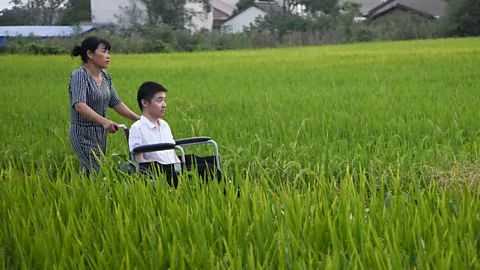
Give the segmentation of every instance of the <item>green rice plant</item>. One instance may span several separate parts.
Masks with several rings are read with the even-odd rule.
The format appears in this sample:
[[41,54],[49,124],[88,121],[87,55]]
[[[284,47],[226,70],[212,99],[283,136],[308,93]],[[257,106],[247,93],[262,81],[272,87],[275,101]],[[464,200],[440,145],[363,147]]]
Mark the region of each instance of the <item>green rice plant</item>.
[[[470,38],[315,47],[154,55],[113,55],[109,73],[122,100],[136,112],[136,90],[144,80],[158,81],[169,89],[166,118],[176,138],[211,136],[219,145],[225,182],[202,185],[196,176],[182,175],[178,189],[171,188],[159,176],[151,180],[147,176],[122,174],[117,162],[127,159],[128,147],[123,134],[109,134],[105,165],[96,177],[78,176],[78,161],[68,141],[69,110],[67,86],[70,73],[81,64],[65,56],[0,56],[0,113],[0,265],[4,268],[111,268],[250,269],[359,268],[392,269],[405,268],[478,269],[480,244],[479,155],[480,124],[478,120],[480,47],[478,38]],[[212,150],[202,145],[187,150],[203,155]],[[109,117],[119,123],[132,124],[109,111]]]

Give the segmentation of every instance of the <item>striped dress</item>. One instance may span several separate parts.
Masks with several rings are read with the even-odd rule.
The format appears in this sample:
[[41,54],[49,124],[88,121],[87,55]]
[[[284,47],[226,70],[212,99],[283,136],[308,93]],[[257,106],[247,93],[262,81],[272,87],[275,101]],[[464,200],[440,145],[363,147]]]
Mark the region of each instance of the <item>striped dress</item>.
[[102,79],[102,83],[99,87],[92,75],[84,68],[81,67],[72,72],[69,83],[70,111],[70,117],[69,138],[74,151],[80,160],[80,174],[84,169],[88,175],[93,171],[98,172],[99,168],[99,164],[97,158],[101,159],[106,152],[107,130],[100,125],[90,120],[79,113],[74,106],[77,102],[85,103],[93,110],[101,116],[106,117],[107,107],[113,108],[122,102],[113,86],[111,78],[107,72],[103,70],[101,71]]

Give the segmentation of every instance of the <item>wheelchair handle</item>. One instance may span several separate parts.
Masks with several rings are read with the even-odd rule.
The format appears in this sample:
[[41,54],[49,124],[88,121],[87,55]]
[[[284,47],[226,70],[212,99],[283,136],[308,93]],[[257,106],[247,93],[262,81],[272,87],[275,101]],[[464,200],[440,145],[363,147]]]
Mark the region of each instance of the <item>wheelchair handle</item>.
[[183,139],[175,140],[175,144],[178,145],[188,145],[192,144],[205,143],[209,141],[210,139],[210,137],[195,137],[191,138],[187,138]]
[[175,144],[169,143],[160,143],[156,144],[152,144],[139,146],[133,149],[132,153],[135,154],[151,152],[169,150],[171,150],[175,149]]

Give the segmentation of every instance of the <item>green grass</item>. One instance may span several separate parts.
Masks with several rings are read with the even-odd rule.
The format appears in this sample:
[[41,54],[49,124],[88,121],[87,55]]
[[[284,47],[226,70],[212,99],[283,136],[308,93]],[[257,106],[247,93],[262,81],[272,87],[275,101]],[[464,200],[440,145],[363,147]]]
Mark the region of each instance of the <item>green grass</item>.
[[[102,171],[106,181],[91,181],[77,177],[78,163],[68,140],[69,111],[67,87],[69,76],[80,63],[65,56],[0,56],[0,165],[2,182],[0,186],[0,257],[2,268],[249,268],[361,268],[390,269],[407,268],[474,269],[479,267],[480,238],[479,167],[480,122],[478,113],[480,81],[480,39],[474,38],[249,51],[159,55],[113,55],[109,72],[122,100],[137,112],[136,90],[144,80],[158,81],[169,89],[166,118],[176,138],[210,136],[219,144],[224,173],[241,191],[240,199],[236,197],[234,185],[226,185],[227,195],[223,196],[223,185],[211,184],[202,188],[185,181],[177,191],[158,184],[155,190],[140,179],[119,178],[114,165]],[[109,134],[107,156],[128,151],[124,135]],[[132,124],[109,111],[109,117],[120,123]],[[208,148],[196,147],[205,154]]]

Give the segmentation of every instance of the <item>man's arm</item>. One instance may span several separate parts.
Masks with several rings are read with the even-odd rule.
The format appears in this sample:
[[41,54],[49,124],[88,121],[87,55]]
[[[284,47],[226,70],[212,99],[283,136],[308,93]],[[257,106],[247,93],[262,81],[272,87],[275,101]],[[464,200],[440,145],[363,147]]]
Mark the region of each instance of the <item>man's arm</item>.
[[[129,148],[130,152],[137,147],[143,145],[142,143],[141,136],[141,131],[139,127],[135,125],[133,125],[130,130],[129,135]],[[145,160],[144,155],[143,153],[139,153],[134,155],[134,157],[137,162],[142,163],[147,162],[149,161]]]
[[[175,144],[175,139],[174,141],[173,135],[171,131],[170,127],[166,121],[165,122],[167,132],[169,135],[171,142]],[[180,163],[181,162],[177,155],[176,154],[174,150],[173,149],[174,160],[178,163]]]

